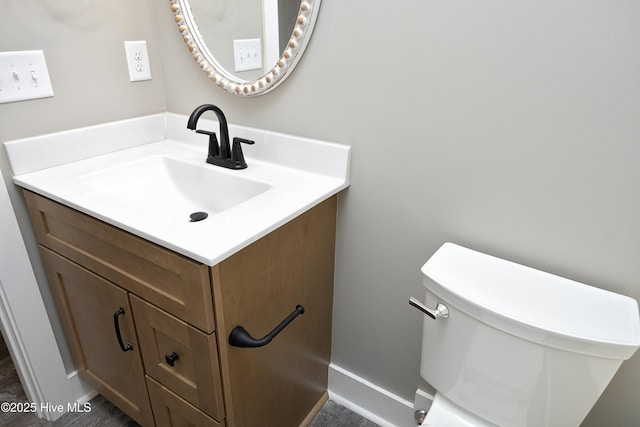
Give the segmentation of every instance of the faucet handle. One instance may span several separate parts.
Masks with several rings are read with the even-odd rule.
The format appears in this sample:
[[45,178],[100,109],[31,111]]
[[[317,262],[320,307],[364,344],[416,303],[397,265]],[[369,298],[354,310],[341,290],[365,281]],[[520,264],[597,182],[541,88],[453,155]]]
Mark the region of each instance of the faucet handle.
[[204,134],[209,136],[208,159],[219,156],[219,146],[216,134],[215,132],[203,130],[196,130],[196,133]]
[[233,169],[243,169],[247,167],[241,147],[241,143],[252,145],[256,142],[254,141],[238,137],[234,137],[233,140],[231,157],[231,161],[233,165]]

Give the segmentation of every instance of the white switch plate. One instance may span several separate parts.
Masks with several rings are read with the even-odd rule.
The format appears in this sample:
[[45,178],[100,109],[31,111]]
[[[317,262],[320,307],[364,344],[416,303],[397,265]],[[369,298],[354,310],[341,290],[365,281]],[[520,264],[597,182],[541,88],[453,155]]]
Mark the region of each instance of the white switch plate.
[[244,71],[262,69],[262,58],[261,39],[240,39],[233,41],[234,47],[235,71]]
[[124,42],[130,81],[136,81],[151,80],[151,73],[146,41],[126,41]]
[[24,100],[40,98],[53,97],[54,95],[43,51],[41,50],[29,51],[0,52],[0,103],[6,103]]

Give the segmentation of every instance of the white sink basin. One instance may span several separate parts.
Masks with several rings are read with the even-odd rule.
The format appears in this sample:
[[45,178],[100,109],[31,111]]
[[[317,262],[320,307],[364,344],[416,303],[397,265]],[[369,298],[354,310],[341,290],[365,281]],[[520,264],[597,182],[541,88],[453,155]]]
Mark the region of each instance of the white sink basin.
[[[244,151],[249,168],[241,170],[229,170],[206,163],[207,140],[186,128],[187,117],[167,113],[4,143],[15,175],[14,182],[23,187],[208,265],[214,265],[348,186],[349,147],[287,135],[230,125],[230,134],[257,141]],[[209,216],[202,221],[191,222],[190,214],[205,211]],[[214,129],[216,124],[203,120],[203,126]]]
[[155,155],[80,176],[78,181],[93,189],[127,201],[129,209],[133,215],[166,217],[169,221],[189,221],[191,212],[206,212],[210,217],[234,207],[268,190],[271,185],[239,176],[236,171],[228,171],[219,167],[212,166],[204,162],[192,163],[163,155]]

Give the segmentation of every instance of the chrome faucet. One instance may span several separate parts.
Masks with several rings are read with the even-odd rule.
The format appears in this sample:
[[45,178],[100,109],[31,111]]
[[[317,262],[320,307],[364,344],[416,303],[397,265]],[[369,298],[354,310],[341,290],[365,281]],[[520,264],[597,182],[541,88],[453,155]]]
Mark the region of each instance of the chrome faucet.
[[[240,143],[250,144],[254,144],[254,141],[237,137],[233,137],[233,148],[230,147],[227,121],[225,115],[219,107],[211,104],[205,104],[196,108],[191,114],[188,120],[187,128],[201,134],[205,134],[209,136],[209,142],[208,155],[205,162],[231,169],[243,169],[247,167]],[[220,127],[220,143],[218,143],[216,133],[211,131],[196,129],[197,123],[201,115],[207,111],[212,111],[217,115]]]

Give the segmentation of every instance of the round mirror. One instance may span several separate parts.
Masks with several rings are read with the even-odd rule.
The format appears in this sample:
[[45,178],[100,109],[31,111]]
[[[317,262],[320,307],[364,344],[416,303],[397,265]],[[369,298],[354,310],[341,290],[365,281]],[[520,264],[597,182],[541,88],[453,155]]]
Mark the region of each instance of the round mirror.
[[321,0],[246,0],[241,2],[230,0],[171,0],[171,6],[179,31],[198,65],[213,82],[225,90],[240,96],[252,96],[261,95],[274,89],[291,73],[301,56],[310,38],[317,16]]

